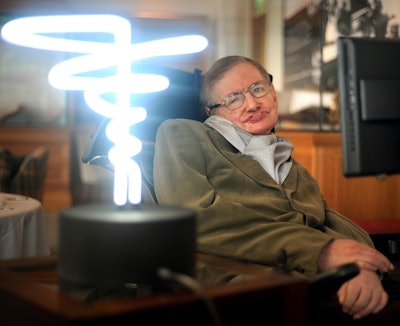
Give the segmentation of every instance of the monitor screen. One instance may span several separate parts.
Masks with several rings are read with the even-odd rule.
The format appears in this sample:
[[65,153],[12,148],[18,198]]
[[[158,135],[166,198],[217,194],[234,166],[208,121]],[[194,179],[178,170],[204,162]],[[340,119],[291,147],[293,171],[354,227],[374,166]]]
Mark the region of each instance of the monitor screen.
[[357,176],[400,174],[400,40],[350,37],[340,37],[338,41],[338,82],[342,137],[344,175],[348,177]]

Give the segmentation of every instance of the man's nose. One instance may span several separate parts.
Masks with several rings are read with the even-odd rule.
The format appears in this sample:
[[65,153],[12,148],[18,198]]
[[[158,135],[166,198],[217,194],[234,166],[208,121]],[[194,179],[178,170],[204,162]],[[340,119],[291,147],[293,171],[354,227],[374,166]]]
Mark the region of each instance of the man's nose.
[[247,91],[245,94],[245,104],[248,110],[252,110],[257,109],[258,105],[259,107],[259,102],[257,100],[251,93]]

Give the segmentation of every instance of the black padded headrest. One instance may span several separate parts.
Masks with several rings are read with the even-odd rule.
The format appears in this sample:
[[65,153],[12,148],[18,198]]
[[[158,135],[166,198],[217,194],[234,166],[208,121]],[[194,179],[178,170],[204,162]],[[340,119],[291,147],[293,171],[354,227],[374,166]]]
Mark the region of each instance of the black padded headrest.
[[159,126],[164,120],[172,118],[183,118],[201,121],[205,120],[206,116],[200,105],[199,96],[202,79],[201,70],[195,69],[193,73],[166,67],[143,65],[134,67],[135,72],[151,73],[163,75],[169,78],[170,84],[168,88],[162,91],[156,93],[142,94],[134,94],[132,97],[132,105],[144,107],[147,111],[147,116],[146,120],[132,127],[131,133],[138,137],[143,141],[155,141],[156,133]]

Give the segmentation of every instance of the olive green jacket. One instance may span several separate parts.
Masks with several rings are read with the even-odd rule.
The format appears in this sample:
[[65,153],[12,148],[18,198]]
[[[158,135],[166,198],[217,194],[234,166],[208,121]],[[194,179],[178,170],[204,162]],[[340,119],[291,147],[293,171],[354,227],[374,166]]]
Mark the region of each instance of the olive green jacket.
[[340,238],[354,239],[372,246],[372,242],[367,233],[347,218],[328,207],[323,198],[317,183],[304,167],[294,160],[290,173],[282,185],[277,184],[265,171],[257,161],[239,152],[214,129],[198,121],[179,119],[165,121],[158,130],[154,162],[154,183],[157,199],[160,204],[179,205],[194,209],[197,213],[197,243],[199,251],[241,259],[268,266],[274,266],[278,258],[279,251],[285,249],[287,256],[287,267],[290,271],[310,277],[317,273],[317,259],[322,248],[333,239]]

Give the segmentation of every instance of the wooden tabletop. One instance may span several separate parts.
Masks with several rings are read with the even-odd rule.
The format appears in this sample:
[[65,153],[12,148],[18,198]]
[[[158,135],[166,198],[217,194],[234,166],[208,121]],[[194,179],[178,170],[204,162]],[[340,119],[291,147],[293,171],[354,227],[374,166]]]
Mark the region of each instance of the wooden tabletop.
[[156,293],[137,297],[104,299],[89,302],[78,295],[61,293],[58,286],[57,257],[53,256],[4,261],[0,263],[0,324],[5,325],[11,324],[26,325],[38,324],[43,325],[76,325],[97,323],[103,321],[144,325],[160,322],[170,322],[176,325],[254,325],[263,324],[286,325],[306,325],[307,311],[307,282],[275,270],[268,270],[256,265],[251,265],[219,257],[198,254],[198,262],[227,269],[248,276],[245,280],[225,284],[200,286],[198,293],[183,289],[176,291]]

